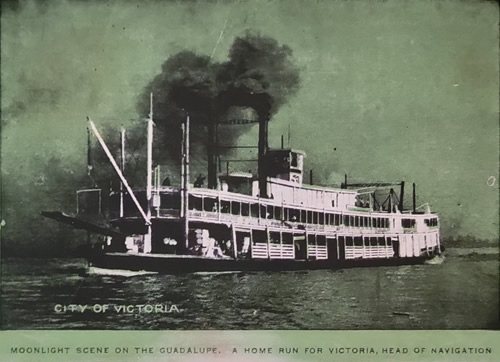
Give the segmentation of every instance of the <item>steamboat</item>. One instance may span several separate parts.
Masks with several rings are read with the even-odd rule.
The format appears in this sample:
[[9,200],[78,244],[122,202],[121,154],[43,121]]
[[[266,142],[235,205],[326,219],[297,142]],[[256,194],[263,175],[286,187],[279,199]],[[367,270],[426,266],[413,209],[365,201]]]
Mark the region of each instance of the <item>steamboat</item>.
[[441,253],[438,216],[430,211],[428,203],[416,208],[416,191],[413,183],[413,207],[404,209],[404,182],[349,184],[346,178],[338,188],[312,185],[312,171],[310,184],[304,184],[304,151],[283,147],[276,149],[268,148],[268,120],[263,117],[259,118],[258,164],[256,174],[241,172],[218,173],[213,163],[213,152],[209,151],[208,186],[198,181],[191,183],[190,158],[189,115],[182,123],[181,177],[179,185],[170,185],[169,180],[161,180],[159,169],[152,167],[153,118],[151,110],[148,120],[147,135],[147,179],[145,187],[132,189],[124,175],[125,137],[122,130],[121,165],[116,161],[93,121],[89,119],[89,132],[94,134],[120,180],[120,190],[109,195],[108,225],[101,225],[90,222],[86,216],[93,201],[100,214],[102,190],[98,188],[77,190],[77,214],[70,216],[58,211],[41,211],[42,215],[101,236],[102,242],[89,246],[87,255],[90,266],[110,270],[140,271],[166,273],[281,270],[330,269],[369,266],[415,264],[422,263]]

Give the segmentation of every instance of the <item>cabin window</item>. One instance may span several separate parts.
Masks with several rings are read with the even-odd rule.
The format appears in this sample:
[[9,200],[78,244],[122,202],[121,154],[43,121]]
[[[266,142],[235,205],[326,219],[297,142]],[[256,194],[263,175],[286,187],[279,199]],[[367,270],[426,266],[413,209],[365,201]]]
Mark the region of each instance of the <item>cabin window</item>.
[[231,204],[231,213],[234,215],[240,215],[240,209],[241,207],[240,202],[234,201],[232,201]]
[[402,219],[401,221],[403,229],[404,228],[414,228],[416,224],[416,220],[414,219]]
[[313,220],[312,211],[307,211],[307,223],[312,223]]
[[359,224],[360,218],[359,220],[359,216],[355,216],[354,219],[354,226],[356,227],[360,226]]
[[388,246],[392,246],[392,240],[389,236],[386,240]]
[[434,227],[438,225],[438,219],[436,218],[433,218],[429,219],[424,219],[425,226],[426,225],[430,227]]
[[202,205],[202,199],[199,197],[193,195],[189,195],[189,209],[192,210],[200,211],[203,210]]
[[324,225],[325,223],[325,214],[323,213],[319,213],[319,223],[320,225]]
[[257,204],[251,204],[250,208],[251,210],[251,216],[257,218],[259,217],[259,205]]
[[275,218],[274,217],[274,206],[270,205],[267,205],[267,213],[266,218],[271,219]]
[[280,233],[278,232],[271,232],[269,233],[270,239],[270,243],[276,244],[280,244]]
[[370,245],[373,246],[377,246],[378,244],[378,238],[376,237],[370,237]]
[[351,236],[347,236],[346,239],[346,246],[353,246],[353,238]]
[[354,237],[354,245],[357,246],[363,246],[363,241],[362,237],[358,236]]
[[302,223],[307,223],[307,214],[306,210],[300,210],[300,218]]
[[252,233],[253,241],[254,245],[256,243],[267,243],[267,233],[263,230],[253,230]]
[[241,203],[241,215],[244,216],[249,216],[250,208],[249,204],[245,203]]
[[355,217],[353,216],[349,216],[349,222],[350,226],[355,226],[354,221]]
[[281,207],[277,207],[276,205],[274,212],[274,216],[276,220],[281,220]]
[[313,212],[313,224],[318,224],[318,212]]
[[339,225],[341,224],[341,220],[340,215],[336,214],[334,214],[334,225],[338,226]]
[[349,216],[345,215],[343,216],[344,222],[342,223],[346,226],[350,226],[349,221]]
[[215,212],[217,211],[216,200],[211,198],[205,198],[204,201],[203,206],[203,210],[209,212]]
[[307,237],[308,245],[315,245],[316,243],[316,238],[314,234],[309,234]]
[[326,236],[324,235],[317,235],[316,242],[317,240],[317,245],[322,246],[326,246]]
[[296,153],[291,153],[291,166],[294,167],[298,167],[298,158]]
[[266,205],[260,205],[260,218],[266,219],[267,217],[267,209]]
[[389,219],[385,218],[387,219],[384,219],[385,228],[389,228],[390,223]]
[[299,222],[300,222],[301,212],[297,209],[292,209],[292,213],[294,220],[294,221]]
[[335,207],[335,200],[332,200],[331,203],[332,207]]
[[221,200],[221,213],[229,213],[230,211],[230,202],[226,200]]

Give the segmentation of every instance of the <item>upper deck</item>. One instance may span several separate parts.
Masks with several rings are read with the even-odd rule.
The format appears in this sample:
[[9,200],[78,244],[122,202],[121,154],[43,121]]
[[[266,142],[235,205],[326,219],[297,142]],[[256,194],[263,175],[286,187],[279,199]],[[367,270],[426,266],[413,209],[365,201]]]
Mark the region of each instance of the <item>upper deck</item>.
[[[232,223],[243,226],[270,227],[322,231],[334,230],[339,231],[359,230],[369,232],[407,232],[426,231],[439,228],[436,214],[420,213],[377,211],[369,207],[360,207],[356,205],[356,197],[359,195],[357,191],[313,186],[301,186],[281,180],[269,179],[268,182],[271,198],[260,198],[256,193],[258,187],[253,187],[248,194],[231,191],[223,185],[217,190],[202,188],[192,188],[188,189],[187,216],[191,221],[221,223]],[[184,193],[178,188],[161,186],[153,189],[151,205],[151,218],[159,220],[180,220]],[[128,194],[124,194],[123,211],[120,215],[120,193],[113,193],[110,199],[110,216],[113,221],[142,219],[140,213]],[[146,207],[146,190],[137,188],[134,193],[142,206]]]

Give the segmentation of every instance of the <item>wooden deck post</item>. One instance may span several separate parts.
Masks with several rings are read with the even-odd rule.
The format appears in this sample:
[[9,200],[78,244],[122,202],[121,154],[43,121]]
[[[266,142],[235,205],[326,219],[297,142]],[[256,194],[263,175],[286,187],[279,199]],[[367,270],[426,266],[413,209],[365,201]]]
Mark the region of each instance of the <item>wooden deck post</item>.
[[234,225],[235,224],[231,224],[232,234],[233,253],[234,260],[235,259],[237,259],[237,248],[236,235],[236,231]]

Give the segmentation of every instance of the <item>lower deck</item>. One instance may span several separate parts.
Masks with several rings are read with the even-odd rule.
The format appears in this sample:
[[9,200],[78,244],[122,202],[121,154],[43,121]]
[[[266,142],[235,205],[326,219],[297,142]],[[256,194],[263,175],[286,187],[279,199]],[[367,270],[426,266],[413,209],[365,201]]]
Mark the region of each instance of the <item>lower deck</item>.
[[94,253],[89,258],[91,266],[100,268],[137,271],[146,271],[173,274],[195,272],[216,272],[263,271],[284,271],[329,269],[333,270],[360,267],[371,267],[421,264],[432,257],[425,256],[406,258],[383,258],[340,260],[295,260],[285,259],[281,260],[255,259],[208,258],[208,257],[161,254],[104,253]]
[[194,260],[203,264],[205,260],[220,260],[223,265],[232,261],[271,261],[275,263],[288,261],[325,263],[329,265],[358,260],[378,260],[420,258],[428,258],[440,253],[438,230],[408,233],[368,232],[361,230],[340,230],[336,232],[313,232],[309,230],[272,227],[243,227],[239,225],[221,223],[191,222],[186,230],[186,225],[181,222],[162,221],[153,223],[151,237],[151,253],[144,253],[144,246],[147,240],[145,235],[138,234],[130,236],[125,239],[111,239],[103,249],[106,253],[119,252],[125,255],[142,255],[148,258],[165,258],[174,257],[180,260]]

